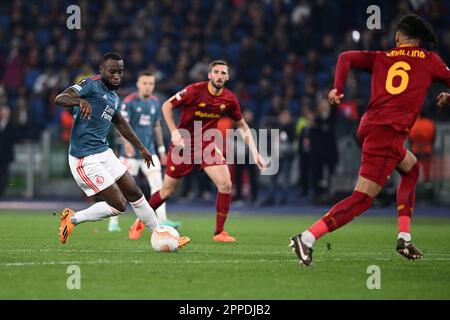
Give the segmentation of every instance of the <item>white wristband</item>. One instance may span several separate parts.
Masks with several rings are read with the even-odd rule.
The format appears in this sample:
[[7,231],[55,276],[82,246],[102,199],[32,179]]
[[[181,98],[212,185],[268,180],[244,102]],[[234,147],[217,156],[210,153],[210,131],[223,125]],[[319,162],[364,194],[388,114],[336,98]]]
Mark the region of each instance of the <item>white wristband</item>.
[[164,145],[160,145],[162,146],[159,146],[157,150],[159,154],[161,153],[165,153],[166,151],[166,149]]

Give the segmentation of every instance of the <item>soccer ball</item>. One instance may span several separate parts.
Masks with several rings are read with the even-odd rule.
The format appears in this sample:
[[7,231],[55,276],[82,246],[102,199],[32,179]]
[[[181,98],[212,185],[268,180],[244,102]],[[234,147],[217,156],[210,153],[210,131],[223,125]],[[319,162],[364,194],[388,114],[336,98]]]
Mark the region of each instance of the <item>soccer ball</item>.
[[178,239],[179,241],[180,236],[178,232],[175,228],[168,226],[160,226],[155,228],[151,236],[151,245],[154,250],[158,252],[172,252],[177,250],[179,244]]

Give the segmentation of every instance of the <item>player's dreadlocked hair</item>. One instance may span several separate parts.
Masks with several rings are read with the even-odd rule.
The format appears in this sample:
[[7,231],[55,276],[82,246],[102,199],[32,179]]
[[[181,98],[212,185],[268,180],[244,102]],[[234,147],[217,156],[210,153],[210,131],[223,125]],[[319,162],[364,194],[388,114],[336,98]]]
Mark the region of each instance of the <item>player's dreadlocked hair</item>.
[[424,21],[421,17],[415,14],[409,14],[401,19],[396,29],[403,34],[408,37],[419,39],[422,42],[427,42],[432,45],[436,45],[438,40],[435,31],[432,26],[428,22]]
[[108,60],[112,59],[117,61],[122,60],[122,57],[116,52],[109,52],[105,54],[104,55],[102,58],[102,63],[103,63]]

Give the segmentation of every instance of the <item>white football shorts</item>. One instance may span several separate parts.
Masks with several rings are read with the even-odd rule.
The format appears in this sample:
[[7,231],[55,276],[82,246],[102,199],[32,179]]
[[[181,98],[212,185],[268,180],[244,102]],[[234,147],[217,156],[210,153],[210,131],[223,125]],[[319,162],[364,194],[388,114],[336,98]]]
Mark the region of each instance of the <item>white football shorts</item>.
[[69,165],[73,176],[77,183],[87,196],[91,196],[98,193],[112,185],[116,181],[127,171],[127,167],[119,160],[111,149],[109,149],[101,153],[79,158],[69,155]]

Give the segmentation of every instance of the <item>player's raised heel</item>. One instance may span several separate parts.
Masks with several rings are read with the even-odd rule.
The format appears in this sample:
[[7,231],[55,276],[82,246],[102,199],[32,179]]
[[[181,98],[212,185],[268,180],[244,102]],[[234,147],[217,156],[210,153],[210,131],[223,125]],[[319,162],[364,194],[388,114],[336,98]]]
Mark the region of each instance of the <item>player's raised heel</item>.
[[299,260],[299,264],[305,266],[311,266],[312,264],[312,257],[313,249],[304,244],[301,239],[301,234],[300,234],[291,238],[291,240],[289,246],[292,250],[297,256]]
[[178,248],[181,248],[185,246],[190,242],[190,238],[185,236],[180,236],[180,238],[178,240]]
[[74,211],[68,208],[66,208],[62,211],[61,215],[61,219],[59,231],[59,240],[62,244],[66,243],[69,237],[72,232],[75,225],[71,222],[70,218],[74,215]]
[[401,238],[399,238],[397,242],[397,246],[396,249],[398,253],[399,254],[410,260],[422,259],[423,257],[423,253],[415,244],[410,241],[407,241]]

